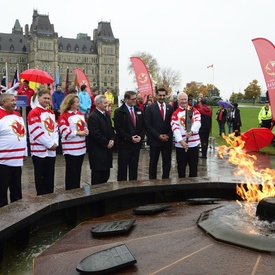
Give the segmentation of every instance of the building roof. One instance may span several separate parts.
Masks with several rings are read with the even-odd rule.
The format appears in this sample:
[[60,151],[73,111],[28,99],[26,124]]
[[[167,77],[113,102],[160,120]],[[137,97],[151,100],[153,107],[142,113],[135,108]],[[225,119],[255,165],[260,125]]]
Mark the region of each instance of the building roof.
[[18,19],[16,19],[15,24],[12,30],[12,33],[15,34],[22,34],[23,36],[23,30],[20,24]]
[[98,37],[103,40],[106,41],[115,41],[115,37],[114,37],[110,23],[111,22],[99,22],[97,32]]
[[81,53],[96,54],[96,48],[93,41],[92,40],[84,39],[76,39],[59,37],[58,40],[58,51],[61,52],[70,52]]
[[24,34],[10,34],[0,33],[0,51],[3,52],[25,53],[29,52],[28,51],[27,43],[26,38],[22,35]]
[[36,12],[38,11],[34,11],[33,17],[33,21],[30,28],[30,32],[31,34],[36,33],[47,35],[54,35],[54,25],[50,23],[49,16],[47,15],[40,15]]
[[[91,40],[91,38],[87,34],[79,33],[76,39],[68,38],[58,37],[58,51],[61,52],[83,53],[92,54],[97,54],[97,48],[95,45],[96,41]],[[0,33],[0,52],[11,52],[26,53],[28,52],[27,39],[23,34],[22,28],[20,24],[18,19],[16,19],[14,27],[11,34]],[[50,23],[49,16],[47,15],[42,15],[38,14],[37,10],[34,10],[33,15],[33,20],[29,32],[30,36],[34,35],[45,36],[56,36],[57,38],[57,33],[54,32],[54,25]],[[98,39],[105,42],[114,42],[119,40],[114,37],[112,30],[110,22],[99,22],[98,27],[95,31]]]

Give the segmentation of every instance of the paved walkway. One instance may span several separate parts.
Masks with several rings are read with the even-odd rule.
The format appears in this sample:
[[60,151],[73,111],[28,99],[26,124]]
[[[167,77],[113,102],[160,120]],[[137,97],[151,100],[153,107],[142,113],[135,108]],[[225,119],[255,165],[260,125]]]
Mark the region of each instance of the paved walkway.
[[[199,177],[220,177],[222,172],[223,177],[232,177],[234,169],[233,164],[230,170],[225,160],[222,160],[217,157],[217,150],[209,150],[208,155],[208,159],[199,159],[199,163],[198,174]],[[34,183],[33,166],[31,157],[28,157],[24,164],[22,175],[23,196],[36,196],[35,186]],[[57,155],[56,163],[55,176],[55,192],[64,191],[65,167],[65,161],[63,155]],[[145,180],[149,179],[148,171],[149,161],[149,149],[147,148],[141,150],[138,173],[138,180]],[[81,187],[91,184],[91,173],[88,158],[86,154],[82,168]],[[110,177],[109,182],[116,182],[117,174],[117,154],[118,153],[114,152],[113,157],[113,166]],[[175,155],[175,150],[173,150],[172,155],[172,166],[171,170],[170,177],[171,178],[177,177],[177,171]],[[160,180],[161,176],[161,157],[158,166],[158,174],[157,176]]]
[[[235,177],[234,172],[238,169],[236,166],[229,163],[224,159],[220,159],[217,155],[217,147],[214,149],[208,149],[208,159],[199,159],[198,170],[198,177],[206,178],[215,178],[220,181],[220,179],[225,180],[237,182],[241,178]],[[28,157],[24,164],[22,176],[23,196],[36,196],[34,181],[33,168],[31,157]],[[55,174],[55,192],[64,191],[65,167],[65,161],[63,155],[57,155]],[[138,180],[147,180],[149,177],[148,173],[149,159],[149,149],[147,148],[141,150],[138,173]],[[275,169],[275,157],[264,154],[254,153],[257,157],[256,166],[259,168],[265,168],[267,167]],[[88,159],[88,155],[86,155],[83,163],[82,170],[81,187],[83,187],[91,184],[91,173]],[[114,151],[113,166],[110,177],[109,182],[116,182],[117,174],[117,153]],[[177,169],[175,155],[175,150],[172,151],[172,167],[171,169],[170,178],[177,178]],[[158,166],[158,179],[161,179],[161,157]]]

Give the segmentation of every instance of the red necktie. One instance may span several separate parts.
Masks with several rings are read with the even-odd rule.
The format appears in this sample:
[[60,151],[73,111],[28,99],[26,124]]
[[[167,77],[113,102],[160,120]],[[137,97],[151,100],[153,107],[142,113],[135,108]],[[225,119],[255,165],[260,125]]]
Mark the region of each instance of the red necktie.
[[130,108],[130,109],[132,121],[134,126],[136,126],[135,116],[133,111],[133,107]]
[[164,121],[164,112],[163,103],[161,103],[161,106],[160,111],[163,119]]

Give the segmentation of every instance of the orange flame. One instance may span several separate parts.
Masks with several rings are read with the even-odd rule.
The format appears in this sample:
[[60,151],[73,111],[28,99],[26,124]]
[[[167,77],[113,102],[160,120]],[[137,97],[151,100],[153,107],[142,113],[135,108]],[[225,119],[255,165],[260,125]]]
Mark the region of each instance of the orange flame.
[[236,186],[236,191],[239,196],[245,201],[245,208],[249,214],[250,208],[249,203],[254,202],[258,202],[266,197],[275,196],[275,186],[274,188],[275,170],[268,168],[263,169],[259,169],[255,166],[255,162],[258,158],[254,155],[250,155],[243,149],[244,145],[244,141],[239,137],[235,137],[234,133],[227,136],[223,135],[223,137],[229,146],[225,145],[218,147],[218,153],[221,158],[228,156],[228,162],[232,163],[238,167],[238,170],[233,174],[236,176],[244,176],[246,180],[240,182],[242,183]]

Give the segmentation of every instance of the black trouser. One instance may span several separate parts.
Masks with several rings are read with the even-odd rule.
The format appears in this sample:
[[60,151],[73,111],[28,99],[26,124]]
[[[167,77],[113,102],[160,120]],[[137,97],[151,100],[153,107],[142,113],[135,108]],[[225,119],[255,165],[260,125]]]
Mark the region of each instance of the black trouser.
[[170,178],[169,177],[171,166],[171,162],[172,144],[167,142],[163,142],[161,146],[150,146],[150,153],[149,172],[149,179],[156,179],[157,177],[157,166],[159,158],[160,153],[161,151],[162,159],[162,179]]
[[198,156],[198,146],[190,148],[188,148],[187,152],[184,148],[180,148],[176,147],[176,155],[177,163],[178,177],[181,178],[185,178],[186,174],[186,169],[187,163],[189,166],[189,177],[197,177]]
[[81,174],[82,166],[85,154],[79,156],[75,156],[67,154],[64,155],[66,164],[65,179],[65,189],[68,190],[76,188],[80,188]]
[[120,181],[126,181],[127,179],[127,171],[129,167],[129,180],[137,180],[137,173],[140,150],[140,149],[135,146],[125,149],[118,149],[118,173],[117,180]]
[[206,157],[207,155],[207,151],[208,147],[209,137],[210,133],[208,132],[199,132],[200,139],[201,143],[201,149],[202,157]]
[[271,128],[271,124],[272,120],[270,119],[268,120],[262,120],[261,127],[267,128],[270,129]]
[[110,169],[106,169],[108,170],[92,170],[91,173],[91,185],[101,184],[102,183],[106,183],[108,180],[110,176]]
[[32,159],[34,167],[35,187],[36,187],[37,195],[41,195],[51,193],[55,192],[54,191],[54,182],[55,162],[56,158],[54,157],[47,157],[43,158],[35,156],[32,156]]
[[22,199],[22,189],[21,180],[22,170],[21,166],[14,167],[1,164],[0,165],[0,173],[1,177],[0,190],[0,207],[4,206],[8,204],[8,198],[7,193],[9,188],[10,196],[10,201],[13,202]]

